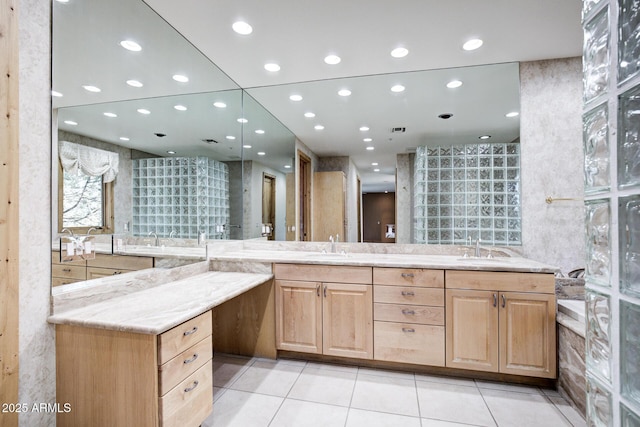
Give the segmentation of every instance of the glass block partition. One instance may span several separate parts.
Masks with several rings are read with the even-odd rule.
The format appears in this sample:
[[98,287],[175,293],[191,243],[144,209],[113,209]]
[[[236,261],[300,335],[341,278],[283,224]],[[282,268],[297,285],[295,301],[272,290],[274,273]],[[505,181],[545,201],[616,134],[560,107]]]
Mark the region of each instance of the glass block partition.
[[196,239],[199,233],[205,231],[207,239],[217,239],[228,238],[222,226],[229,223],[229,181],[228,168],[226,164],[204,157],[169,157],[133,160],[133,223],[132,231],[134,235],[146,236],[151,232],[157,233],[158,237],[170,237]]
[[591,426],[640,426],[640,8],[637,0],[583,0],[584,49],[583,54],[583,79],[584,93],[583,130],[585,179],[586,259],[587,268],[585,272],[587,301],[586,356],[587,384],[587,424]]
[[495,143],[493,144],[470,144],[442,147],[417,147],[415,159],[414,194],[415,220],[414,243],[447,244],[466,244],[468,237],[474,241],[479,237],[483,243],[499,245],[521,245],[520,182],[520,145],[516,143]]

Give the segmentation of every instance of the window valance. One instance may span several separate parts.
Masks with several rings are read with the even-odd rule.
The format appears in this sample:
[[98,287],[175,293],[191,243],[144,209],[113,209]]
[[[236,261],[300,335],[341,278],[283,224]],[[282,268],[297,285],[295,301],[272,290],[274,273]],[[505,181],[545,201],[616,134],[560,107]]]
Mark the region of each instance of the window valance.
[[119,158],[117,153],[77,144],[67,141],[59,141],[59,155],[63,170],[69,173],[76,173],[81,172],[86,175],[91,176],[102,176],[105,183],[113,181],[117,177],[119,162]]

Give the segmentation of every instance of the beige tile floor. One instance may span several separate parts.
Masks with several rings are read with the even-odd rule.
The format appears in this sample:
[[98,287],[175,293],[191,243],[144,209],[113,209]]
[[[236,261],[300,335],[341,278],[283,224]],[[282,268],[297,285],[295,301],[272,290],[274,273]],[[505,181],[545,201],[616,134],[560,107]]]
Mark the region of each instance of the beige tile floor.
[[216,354],[214,361],[214,411],[201,427],[307,427],[453,427],[458,426],[541,427],[586,426],[585,420],[554,390],[476,380],[444,377],[301,361],[255,359]]

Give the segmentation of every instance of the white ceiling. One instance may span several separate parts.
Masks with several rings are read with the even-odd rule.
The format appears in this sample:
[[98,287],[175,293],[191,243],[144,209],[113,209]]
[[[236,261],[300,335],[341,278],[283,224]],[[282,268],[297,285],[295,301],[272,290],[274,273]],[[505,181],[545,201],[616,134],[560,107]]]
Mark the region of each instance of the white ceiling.
[[[105,1],[71,0],[63,6],[67,12],[83,3],[103,4],[99,12],[79,9],[79,23],[62,27],[76,37],[62,37],[55,34],[61,14],[54,8],[54,86],[66,87],[65,97],[54,100],[54,106],[90,104],[123,99],[143,98],[229,89],[241,86],[319,156],[349,155],[357,166],[366,192],[393,189],[395,155],[417,145],[477,142],[480,134],[492,135],[491,141],[504,142],[517,138],[520,120],[504,118],[506,112],[519,110],[518,69],[516,62],[580,56],[582,42],[580,0],[452,0],[448,1],[404,0],[392,2],[380,0],[325,0],[321,2],[245,0],[146,0],[147,4],[178,31],[201,53],[195,52],[187,42],[175,38],[154,14],[137,1]],[[117,46],[113,53],[106,54],[116,41],[125,38],[148,37],[142,53],[155,53],[153,62],[142,62]],[[79,86],[78,75],[118,82],[99,94],[87,95]],[[188,88],[178,86],[167,76],[185,69],[194,76]],[[233,32],[230,25],[241,18],[254,28],[253,34],[244,37]],[[465,52],[461,45],[470,38],[482,38],[485,44],[477,51]],[[129,78],[148,79],[142,91],[130,88],[120,82]],[[389,51],[398,46],[409,48],[409,56],[400,59],[392,58]],[[322,61],[329,54],[338,54],[343,62],[333,67]],[[273,74],[264,70],[265,62],[277,62],[282,69]],[[453,90],[443,87],[450,79],[463,80],[463,86]],[[336,96],[336,90],[345,86],[353,91],[349,99]],[[152,139],[151,143],[160,153],[169,139]],[[389,86],[400,83],[407,88],[402,94],[391,93]],[[366,151],[363,137],[371,136],[375,151]],[[406,134],[390,134],[390,127],[407,127]],[[303,101],[293,102],[287,98],[294,92],[303,95]],[[163,116],[159,123],[173,121],[177,125],[188,122]],[[444,112],[455,115],[445,122],[436,116]],[[185,135],[197,125],[172,130]],[[317,116],[309,120],[301,114],[312,110]],[[379,162],[381,172],[372,171],[371,162]],[[371,128],[367,135],[357,129],[365,124]],[[325,125],[323,132],[314,130],[315,123]],[[198,142],[203,137],[194,134],[188,138]],[[99,22],[118,22],[103,28]],[[84,47],[79,51],[67,48],[74,45]],[[212,119],[208,131],[214,133]]]

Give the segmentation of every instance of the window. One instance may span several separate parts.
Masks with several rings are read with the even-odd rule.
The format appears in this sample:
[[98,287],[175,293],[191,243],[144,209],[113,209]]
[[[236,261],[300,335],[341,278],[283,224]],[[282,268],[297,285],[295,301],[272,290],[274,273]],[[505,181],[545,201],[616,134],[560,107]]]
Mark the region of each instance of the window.
[[58,223],[59,231],[66,228],[76,233],[85,233],[91,228],[95,228],[104,233],[113,233],[113,182],[116,177],[119,163],[117,154],[102,150],[65,141],[61,141],[59,147],[60,156],[59,169],[58,202]]

